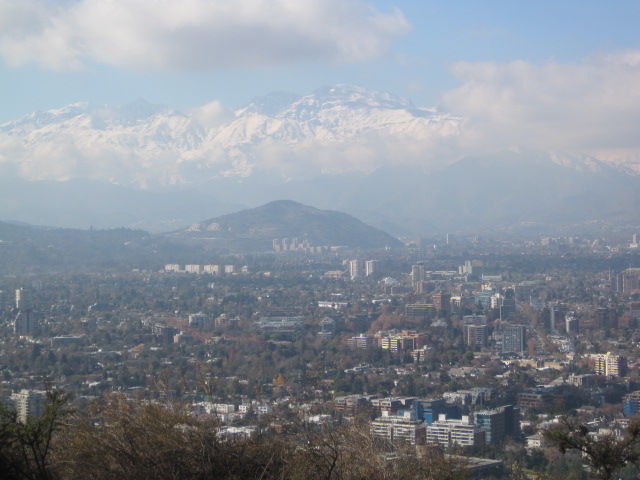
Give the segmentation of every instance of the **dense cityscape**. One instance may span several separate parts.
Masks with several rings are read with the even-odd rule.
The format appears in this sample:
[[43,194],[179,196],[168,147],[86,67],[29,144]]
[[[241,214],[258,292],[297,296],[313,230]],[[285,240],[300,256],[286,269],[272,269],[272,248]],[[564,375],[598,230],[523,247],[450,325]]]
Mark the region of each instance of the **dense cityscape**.
[[0,77],[4,93],[0,117],[0,480],[640,480],[640,29],[638,0],[545,2],[402,0],[0,0]]
[[[410,447],[414,453],[438,451],[453,458],[463,473],[480,478],[552,478],[586,473],[589,462],[578,454],[561,455],[544,432],[569,418],[587,427],[593,439],[619,437],[640,408],[639,350],[640,286],[639,252],[636,237],[614,244],[581,237],[545,238],[496,242],[474,236],[410,240],[405,247],[365,251],[335,248],[311,250],[296,241],[274,239],[274,252],[211,258],[209,264],[177,264],[168,259],[146,268],[111,267],[107,269],[6,271],[2,278],[2,353],[0,360],[3,399],[13,401],[19,422],[42,415],[52,389],[67,393],[69,405],[83,414],[112,394],[136,402],[164,405],[181,404],[198,422],[214,419],[221,439],[278,438],[293,424],[323,429],[359,424],[389,454]],[[637,475],[631,463],[620,475]]]

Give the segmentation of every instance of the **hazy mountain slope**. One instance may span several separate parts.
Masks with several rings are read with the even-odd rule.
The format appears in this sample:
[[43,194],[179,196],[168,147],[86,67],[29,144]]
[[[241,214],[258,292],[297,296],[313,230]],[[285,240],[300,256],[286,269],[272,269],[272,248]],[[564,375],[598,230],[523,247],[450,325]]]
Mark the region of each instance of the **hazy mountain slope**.
[[397,239],[382,231],[370,226],[351,216],[337,211],[321,210],[288,200],[278,200],[253,209],[248,209],[200,222],[187,229],[171,234],[172,238],[200,240],[213,244],[243,246],[242,248],[260,250],[272,250],[272,239],[297,238],[300,243],[307,241],[314,246],[347,246],[353,248],[380,248],[402,245]]
[[145,232],[125,229],[97,230],[55,229],[11,224],[0,221],[0,268],[4,272],[44,271],[50,268],[61,269],[126,268],[131,267],[148,268],[151,264],[150,259],[155,249],[149,248],[151,244]]
[[[447,232],[489,232],[533,224],[550,229],[579,227],[584,232],[592,222],[598,229],[640,225],[640,215],[636,207],[640,201],[640,177],[628,174],[596,161],[540,152],[505,152],[492,156],[468,157],[435,172],[413,167],[385,167],[365,175],[353,173],[323,175],[308,179],[279,182],[258,177],[219,179],[202,186],[202,191],[149,192],[84,181],[58,182],[29,182],[0,179],[0,218],[54,226],[112,228],[123,226],[147,229],[157,232],[173,230],[215,215],[238,210],[240,205],[260,205],[278,198],[286,198],[325,209],[342,211],[395,235],[424,235]],[[211,196],[209,192],[224,200],[224,204]]]
[[110,228],[122,226],[167,232],[206,218],[284,198],[326,209],[343,211],[396,235],[511,229],[524,224],[571,228],[595,222],[599,228],[614,225],[638,225],[639,177],[586,156],[537,151],[511,151],[454,160],[437,152],[457,139],[461,119],[416,106],[397,96],[352,86],[324,87],[309,95],[278,93],[260,97],[233,113],[211,105],[183,113],[140,101],[119,108],[78,103],[54,111],[40,112],[0,126],[0,219],[58,226]]
[[365,176],[325,176],[309,181],[289,183],[281,187],[281,193],[289,198],[314,204],[321,208],[329,208],[344,211],[397,235],[451,232],[490,232],[499,229],[510,229],[529,224],[536,224],[552,229],[578,227],[583,228],[586,223],[598,223],[600,228],[605,225],[640,225],[640,214],[636,207],[640,199],[640,177],[627,174],[595,160],[541,152],[528,151],[524,152],[504,152],[492,156],[468,157],[435,172],[424,171],[418,168],[384,168]]
[[69,228],[117,228],[121,227],[141,229],[153,232],[161,232],[183,227],[203,217],[224,213],[239,209],[237,205],[224,203],[205,193],[195,191],[153,192],[136,190],[105,183],[87,180],[73,180],[66,182],[53,182],[49,181],[31,182],[13,178],[0,177],[0,218],[4,220],[25,222],[30,224]]

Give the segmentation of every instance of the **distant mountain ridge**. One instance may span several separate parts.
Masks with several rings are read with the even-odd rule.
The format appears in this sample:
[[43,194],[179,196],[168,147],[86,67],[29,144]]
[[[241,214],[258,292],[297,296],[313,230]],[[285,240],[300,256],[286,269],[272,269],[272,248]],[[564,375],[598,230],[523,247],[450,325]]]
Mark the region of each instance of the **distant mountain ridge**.
[[365,224],[359,220],[342,212],[318,209],[289,200],[277,200],[258,207],[244,210],[196,223],[185,229],[169,234],[170,237],[190,240],[205,241],[212,245],[242,245],[245,250],[272,250],[273,239],[297,239],[300,244],[306,241],[313,246],[343,246],[353,248],[378,248],[403,246],[400,241],[387,233]]
[[54,111],[38,112],[0,126],[0,220],[21,221],[34,224],[79,228],[137,228],[158,232],[177,230],[205,218],[210,218],[284,198],[325,209],[342,211],[397,236],[451,232],[485,232],[512,231],[524,225],[539,225],[541,229],[635,228],[639,223],[640,178],[634,173],[583,154],[516,149],[455,159],[437,154],[459,135],[462,119],[428,108],[416,107],[409,101],[391,94],[347,85],[324,86],[308,96],[281,92],[260,97],[232,113],[215,104],[183,113],[141,100],[122,107],[77,103]]
[[[290,201],[275,201],[257,208],[244,210],[200,222],[201,228],[189,228],[163,234],[150,234],[144,231],[123,228],[111,229],[77,229],[17,224],[0,221],[0,269],[5,272],[43,271],[50,268],[58,270],[126,268],[159,269],[168,262],[183,263],[206,263],[225,255],[273,252],[272,243],[274,238],[288,238],[290,243],[296,237],[301,243],[308,241],[315,246],[347,246],[353,248],[374,249],[403,246],[400,241],[384,232],[369,226],[349,215],[340,212],[321,210]],[[215,223],[217,228],[209,229]]]
[[[267,171],[282,178],[296,178],[302,175],[310,176],[327,171],[346,171],[376,168],[383,160],[374,149],[364,147],[373,143],[392,141],[418,141],[456,135],[459,119],[432,109],[415,107],[407,100],[387,93],[377,92],[354,86],[339,85],[319,89],[312,94],[303,96],[284,93],[271,94],[257,99],[235,112],[219,112],[210,116],[206,106],[184,113],[140,100],[119,108],[79,102],[57,110],[33,113],[21,119],[0,125],[0,153],[21,177],[30,180],[65,180],[82,177],[136,187],[154,187],[172,185],[193,185],[219,178],[232,177],[244,178]],[[345,142],[362,144],[358,158],[354,157]],[[338,162],[327,162],[331,155],[341,155]],[[317,159],[312,154],[317,150],[323,151]]]
[[53,182],[49,181],[33,182],[8,177],[0,177],[0,220],[24,222],[28,224],[67,228],[86,229],[93,227],[98,229],[121,228],[139,229],[157,233],[178,229],[206,216],[237,211],[242,205],[225,202],[205,192],[193,191],[143,191],[96,181],[78,179],[65,182]]
[[583,159],[540,152],[511,151],[489,156],[468,157],[432,173],[416,167],[385,167],[365,175],[355,173],[323,175],[308,179],[281,183],[262,179],[221,179],[201,191],[144,191],[84,180],[65,182],[27,182],[0,175],[0,220],[20,221],[32,224],[74,228],[136,228],[158,232],[175,230],[214,216],[236,211],[244,207],[263,204],[273,200],[275,195],[323,209],[342,211],[361,219],[368,224],[398,236],[450,233],[492,233],[516,231],[525,225],[536,225],[541,232],[592,232],[623,228],[632,230],[640,227],[640,178],[592,159]]

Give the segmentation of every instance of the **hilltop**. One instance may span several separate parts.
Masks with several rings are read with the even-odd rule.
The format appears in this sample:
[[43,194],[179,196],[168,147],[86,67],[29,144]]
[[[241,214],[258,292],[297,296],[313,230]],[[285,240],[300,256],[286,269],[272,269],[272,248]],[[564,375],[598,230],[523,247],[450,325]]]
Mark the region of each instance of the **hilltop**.
[[256,208],[248,209],[196,223],[188,228],[172,233],[171,237],[189,240],[206,241],[212,245],[216,245],[244,250],[271,250],[273,240],[286,238],[290,239],[297,238],[300,243],[306,241],[315,246],[344,246],[352,248],[380,248],[402,246],[401,242],[385,232],[370,226],[347,214],[335,211],[319,209],[288,200],[277,200]]

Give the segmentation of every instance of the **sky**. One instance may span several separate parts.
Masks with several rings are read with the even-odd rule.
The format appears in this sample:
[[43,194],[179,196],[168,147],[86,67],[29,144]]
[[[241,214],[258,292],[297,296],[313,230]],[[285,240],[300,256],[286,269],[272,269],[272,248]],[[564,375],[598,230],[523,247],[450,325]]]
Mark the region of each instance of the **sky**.
[[141,99],[182,110],[215,102],[234,110],[256,97],[276,90],[307,94],[324,85],[355,84],[408,97],[414,104],[453,113],[465,119],[466,141],[474,144],[498,142],[504,136],[509,144],[533,144],[543,141],[551,148],[576,146],[605,155],[635,155],[640,161],[640,69],[640,3],[636,0],[543,0],[535,1],[418,0],[97,0],[0,0],[0,84],[2,88],[1,123],[19,118],[33,111],[53,109],[79,101],[118,105]]

